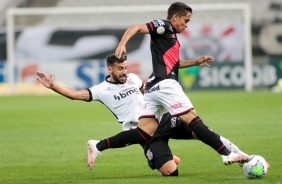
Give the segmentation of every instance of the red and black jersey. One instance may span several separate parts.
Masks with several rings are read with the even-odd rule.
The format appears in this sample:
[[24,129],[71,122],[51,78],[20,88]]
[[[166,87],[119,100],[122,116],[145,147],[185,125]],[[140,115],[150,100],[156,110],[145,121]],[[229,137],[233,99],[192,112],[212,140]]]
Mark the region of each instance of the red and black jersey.
[[180,44],[177,38],[175,30],[169,21],[165,20],[155,20],[146,24],[148,28],[151,38],[150,48],[151,50],[153,69],[153,73],[148,80],[146,86],[147,89],[151,87],[155,84],[162,80],[167,79],[173,79],[178,81],[179,57]]

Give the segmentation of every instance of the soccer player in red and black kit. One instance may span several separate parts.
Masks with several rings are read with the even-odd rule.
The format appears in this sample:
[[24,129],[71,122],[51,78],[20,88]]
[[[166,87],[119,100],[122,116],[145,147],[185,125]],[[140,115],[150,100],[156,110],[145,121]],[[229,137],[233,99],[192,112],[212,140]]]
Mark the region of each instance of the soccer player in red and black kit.
[[[151,38],[151,49],[153,68],[153,73],[147,81],[144,97],[145,103],[138,121],[138,127],[148,134],[153,135],[158,125],[158,122],[166,109],[172,116],[177,116],[183,122],[189,125],[193,132],[203,141],[215,149],[221,154],[224,164],[230,164],[236,162],[245,162],[249,160],[248,156],[242,155],[229,151],[220,140],[213,132],[209,131],[208,127],[204,125],[202,120],[197,114],[191,102],[184,92],[178,81],[178,69],[188,67],[194,62],[190,60],[182,60],[179,58],[180,48],[180,44],[177,38],[177,34],[180,33],[187,28],[192,16],[192,8],[181,2],[175,2],[168,7],[167,20],[155,20],[148,23],[132,26],[127,29],[115,51],[116,58],[120,58],[122,54],[126,54],[126,44],[134,34],[150,34]],[[178,170],[173,160],[166,163],[171,169],[172,174]],[[210,56],[203,56],[201,61],[204,65],[208,61],[214,60],[214,58]]]
[[[144,102],[142,93],[144,92],[144,86],[142,80],[136,75],[132,73],[127,74],[127,66],[126,55],[119,59],[114,56],[114,54],[110,54],[107,58],[107,67],[110,75],[104,81],[97,85],[91,87],[87,89],[77,90],[55,84],[53,75],[48,76],[41,72],[37,72],[38,78],[36,79],[46,87],[61,95],[73,100],[78,100],[90,102],[101,101],[115,116],[117,121],[121,124],[123,130],[124,131],[114,136],[100,141],[94,140],[88,140],[88,163],[90,168],[93,167],[95,158],[104,150],[111,148],[119,148],[124,147],[129,144],[139,144],[143,145],[146,157],[151,168],[156,169],[164,176],[178,176],[178,170],[171,174],[172,167],[165,164],[173,159],[173,157],[167,141],[171,138],[176,139],[199,139],[192,131],[189,126],[176,117],[172,117],[169,113],[165,113],[160,121],[160,124],[152,138],[136,125]],[[217,135],[227,148],[234,151],[234,152],[247,155],[227,139],[219,135]],[[201,63],[199,59],[195,65],[200,65]]]

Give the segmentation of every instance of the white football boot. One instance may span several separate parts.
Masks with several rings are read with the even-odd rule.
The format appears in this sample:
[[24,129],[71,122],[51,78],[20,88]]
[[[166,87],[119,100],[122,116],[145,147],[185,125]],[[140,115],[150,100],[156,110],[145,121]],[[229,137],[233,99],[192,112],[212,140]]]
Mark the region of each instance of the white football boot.
[[231,152],[229,155],[225,156],[226,155],[221,155],[223,162],[225,165],[229,165],[235,163],[244,163],[249,161],[250,159],[251,158],[247,155],[241,155],[234,152]]
[[102,154],[101,151],[98,150],[96,146],[98,142],[101,142],[97,140],[89,140],[88,143],[88,166],[90,170],[93,168],[95,159],[101,154]]

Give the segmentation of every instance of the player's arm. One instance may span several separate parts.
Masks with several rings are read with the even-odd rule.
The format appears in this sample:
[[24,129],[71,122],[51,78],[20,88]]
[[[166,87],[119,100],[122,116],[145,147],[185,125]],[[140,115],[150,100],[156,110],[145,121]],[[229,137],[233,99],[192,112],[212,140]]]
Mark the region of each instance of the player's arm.
[[88,90],[76,90],[58,85],[59,84],[54,83],[54,79],[52,73],[48,78],[44,73],[40,72],[37,72],[37,76],[38,76],[37,80],[47,88],[52,90],[61,95],[73,100],[77,100],[88,101],[90,100],[90,95]]
[[213,62],[214,60],[214,58],[210,56],[201,56],[201,57],[195,60],[180,60],[180,68],[184,68],[194,66],[211,66],[207,63],[209,62]]
[[140,24],[138,25],[130,26],[126,31],[123,36],[119,43],[117,49],[116,47],[115,56],[118,58],[120,58],[122,54],[126,54],[126,45],[129,40],[136,34],[148,34],[149,32],[148,28],[147,28],[146,24]]

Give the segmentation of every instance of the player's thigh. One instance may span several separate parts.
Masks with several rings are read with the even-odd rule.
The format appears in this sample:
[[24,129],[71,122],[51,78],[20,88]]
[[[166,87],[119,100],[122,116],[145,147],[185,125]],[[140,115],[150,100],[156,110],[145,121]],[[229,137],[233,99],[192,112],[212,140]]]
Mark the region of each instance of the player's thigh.
[[152,136],[156,130],[158,125],[158,123],[156,119],[154,118],[143,118],[139,119],[138,123],[138,127],[140,128],[148,134]]
[[179,119],[184,123],[189,124],[197,115],[195,110],[193,109],[190,110],[190,111],[186,113],[179,116]]

